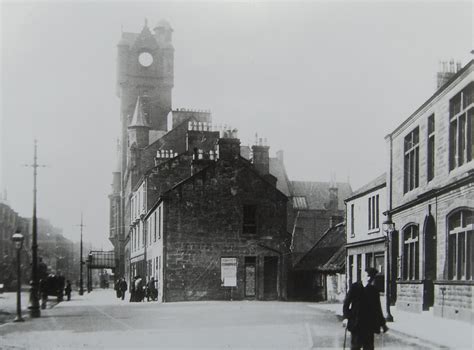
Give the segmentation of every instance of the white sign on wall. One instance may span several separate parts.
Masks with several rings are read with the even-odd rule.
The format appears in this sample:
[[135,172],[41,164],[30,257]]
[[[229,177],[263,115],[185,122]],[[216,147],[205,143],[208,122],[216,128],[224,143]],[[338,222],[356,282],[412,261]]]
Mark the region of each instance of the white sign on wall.
[[237,258],[221,258],[221,277],[222,285],[225,287],[236,287],[237,285]]

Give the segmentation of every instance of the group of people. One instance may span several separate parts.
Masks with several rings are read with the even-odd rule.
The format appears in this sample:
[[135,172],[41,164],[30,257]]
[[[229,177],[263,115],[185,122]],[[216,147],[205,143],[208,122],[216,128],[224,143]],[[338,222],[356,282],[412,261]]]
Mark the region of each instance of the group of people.
[[[156,301],[158,298],[158,291],[154,277],[151,277],[148,283],[146,283],[141,276],[138,275],[133,278],[133,280],[130,285],[130,302],[143,302],[146,296],[147,301]],[[115,285],[115,287],[117,298],[125,299],[125,294],[128,288],[127,283],[124,278],[120,278]]]
[[48,272],[47,266],[40,256],[38,264],[39,286],[39,292],[41,299],[41,308],[45,310],[48,296],[56,296],[58,302],[63,301],[64,295],[66,295],[68,301],[72,300],[71,299],[71,295],[72,289],[70,280],[65,280],[65,277],[60,274],[56,275]]

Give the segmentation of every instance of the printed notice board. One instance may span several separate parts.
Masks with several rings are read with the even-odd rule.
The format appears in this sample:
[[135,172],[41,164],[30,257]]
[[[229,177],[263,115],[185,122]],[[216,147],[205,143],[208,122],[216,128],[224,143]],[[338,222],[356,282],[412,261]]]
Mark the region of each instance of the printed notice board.
[[224,287],[236,287],[237,285],[237,258],[221,258],[221,279]]

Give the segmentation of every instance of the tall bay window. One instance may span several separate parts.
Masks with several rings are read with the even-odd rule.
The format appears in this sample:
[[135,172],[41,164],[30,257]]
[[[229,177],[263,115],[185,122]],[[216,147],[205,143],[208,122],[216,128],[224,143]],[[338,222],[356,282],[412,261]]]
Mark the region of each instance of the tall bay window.
[[403,267],[403,280],[419,280],[419,231],[417,225],[411,225],[404,229],[403,234]]
[[474,83],[470,83],[470,84],[450,100],[450,116],[449,139],[449,168],[452,170],[472,160],[473,159],[474,139]]
[[474,209],[464,209],[451,214],[448,219],[448,278],[452,280],[473,280],[474,278],[473,268],[474,264],[474,256],[473,252],[474,248],[473,232],[474,228]]
[[428,133],[427,156],[427,182],[431,181],[434,177],[435,173],[435,122],[434,115],[431,115],[428,119]]
[[404,194],[418,187],[419,183],[419,127],[417,127],[405,137],[404,144]]

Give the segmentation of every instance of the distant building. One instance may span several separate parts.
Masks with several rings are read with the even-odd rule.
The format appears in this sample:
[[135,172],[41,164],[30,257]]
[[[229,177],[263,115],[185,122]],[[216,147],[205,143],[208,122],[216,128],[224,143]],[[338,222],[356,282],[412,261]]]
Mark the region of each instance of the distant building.
[[294,291],[293,298],[301,300],[326,301],[342,301],[346,293],[345,266],[345,223],[339,223],[327,229],[318,241],[299,261],[293,268]]
[[455,66],[453,61],[449,70],[437,76],[442,79],[435,93],[391,133],[386,138],[390,152],[387,189],[389,198],[388,214],[397,229],[393,236],[394,253],[398,258],[396,308],[418,312],[433,309],[436,316],[473,321],[474,239],[474,153],[474,61],[471,60],[465,67]]
[[30,273],[28,267],[30,259],[30,254],[29,250],[30,246],[30,236],[28,230],[28,220],[18,215],[10,206],[5,196],[0,195],[0,283],[4,285],[6,289],[12,289],[16,286],[11,283],[16,280],[16,276],[17,272],[16,267],[16,250],[11,239],[13,234],[18,231],[22,233],[24,237],[22,252],[22,258],[24,262],[22,271],[23,281],[28,281]]
[[292,235],[292,242],[291,247],[293,260],[293,264],[297,264],[300,258],[310,250],[321,237],[329,227],[332,227],[338,223],[343,222],[345,213],[344,200],[353,192],[349,183],[299,181],[289,181],[290,201],[290,206],[288,212],[288,230]]
[[[376,285],[381,292],[385,291],[386,262],[386,251],[385,236],[382,225],[385,219],[384,213],[387,209],[386,186],[386,174],[384,173],[375,179],[354,192],[350,197],[345,200],[346,206],[347,239],[346,250],[347,258],[346,262],[347,270],[347,282],[349,286],[353,283],[361,280],[361,274],[367,267],[375,267],[379,273],[376,278]],[[394,292],[391,297],[395,297]]]

